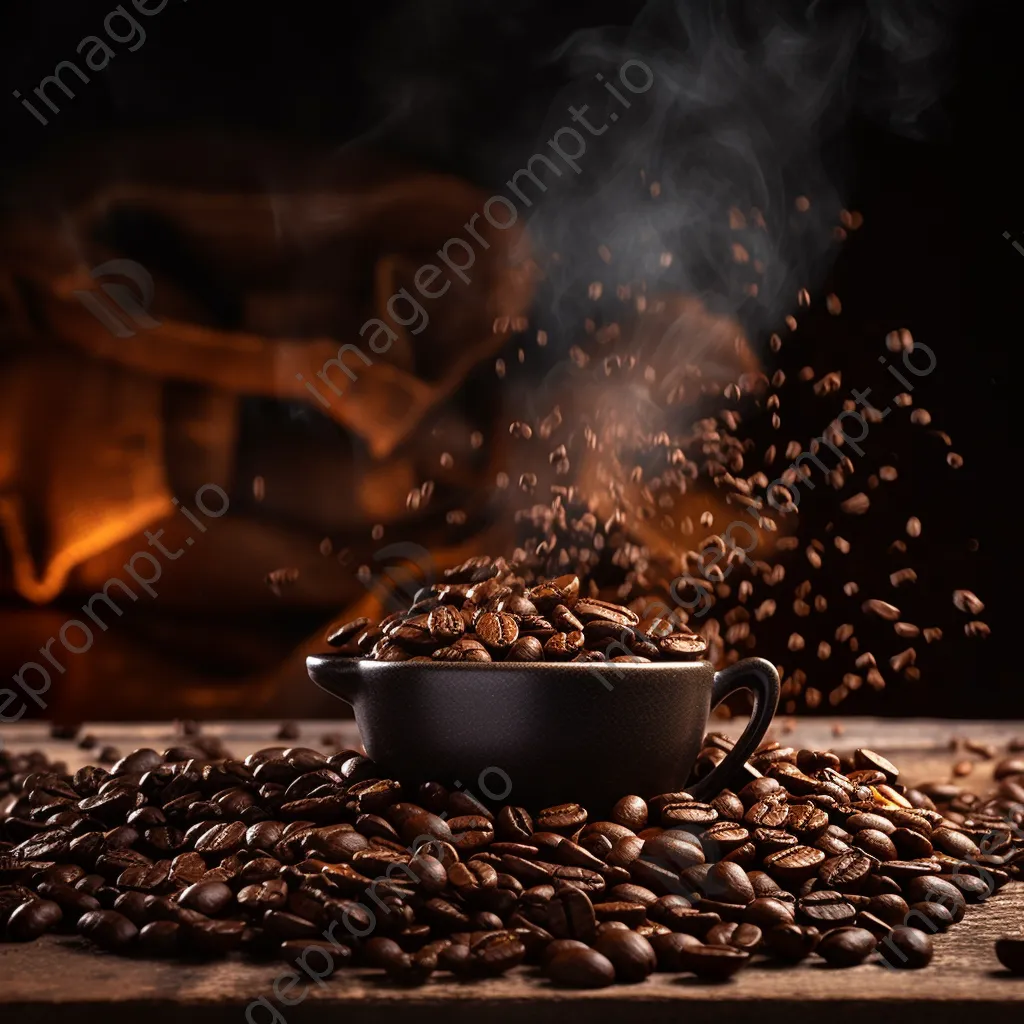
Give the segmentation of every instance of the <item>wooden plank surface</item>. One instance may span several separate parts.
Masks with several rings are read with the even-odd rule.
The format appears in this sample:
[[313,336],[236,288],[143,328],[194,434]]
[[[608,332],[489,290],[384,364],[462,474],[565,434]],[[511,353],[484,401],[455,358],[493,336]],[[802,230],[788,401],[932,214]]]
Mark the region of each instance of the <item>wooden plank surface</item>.
[[[247,1009],[251,1024],[301,1024],[332,1019],[352,1023],[483,1019],[488,1023],[564,1024],[565,1020],[709,1022],[753,1019],[764,1024],[805,1019],[808,1013],[827,1014],[828,1024],[900,1022],[1001,1022],[1017,1018],[1024,1009],[1024,979],[1007,976],[994,956],[993,942],[1000,934],[1020,932],[1024,923],[1024,884],[1013,883],[968,913],[963,922],[935,939],[936,957],[926,970],[902,973],[874,963],[836,972],[815,959],[794,968],[756,962],[727,984],[711,985],[685,975],[654,975],[642,984],[584,993],[554,989],[530,967],[488,982],[458,983],[443,973],[420,989],[402,989],[381,982],[378,972],[344,970],[321,986],[306,978],[289,995],[297,1004],[283,1007],[274,996],[274,983],[288,968],[282,963],[253,963],[234,958],[214,963],[170,963],[98,954],[75,936],[53,936],[28,945],[0,944],[0,1018],[22,1024],[104,1021],[108,1024],[245,1021]],[[961,749],[964,738],[993,743],[1004,753],[1010,740],[1024,736],[1024,723],[818,719],[778,725],[777,738],[792,744],[839,749],[868,746],[894,758],[909,783],[926,778],[949,778],[952,763],[965,758],[977,766],[965,782],[983,789],[995,763]],[[28,724],[0,729],[0,739],[9,749],[43,748],[74,768],[90,759],[71,742],[50,740],[45,726]],[[101,741],[129,750],[139,745],[166,746],[175,736],[169,724],[95,725],[85,727]],[[276,723],[204,724],[238,754],[275,741]],[[352,723],[300,723],[300,743],[312,746],[326,733],[340,734],[343,743],[356,745]],[[260,996],[279,1007],[274,1018]]]

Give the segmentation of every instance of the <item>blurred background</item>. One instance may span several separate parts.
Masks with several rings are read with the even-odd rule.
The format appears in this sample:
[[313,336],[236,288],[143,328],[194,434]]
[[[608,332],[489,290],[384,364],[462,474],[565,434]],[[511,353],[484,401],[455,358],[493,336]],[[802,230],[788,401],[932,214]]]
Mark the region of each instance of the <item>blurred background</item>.
[[[679,256],[661,285],[739,323],[765,371],[840,370],[848,387],[880,386],[878,357],[886,332],[906,327],[937,356],[919,399],[965,461],[954,473],[923,434],[887,424],[877,461],[899,464],[899,482],[849,536],[875,531],[879,563],[859,555],[858,577],[900,568],[881,557],[910,514],[926,522],[921,597],[949,620],[949,643],[920,654],[921,680],[850,694],[840,712],[998,718],[1024,715],[1011,644],[1020,566],[1016,543],[1017,445],[1010,419],[1024,262],[1024,202],[1019,190],[1020,15],[1014,3],[758,4],[393,2],[333,7],[304,2],[250,9],[216,0],[111,5],[109,0],[7,0],[0,15],[0,138],[0,679],[34,660],[52,675],[46,714],[75,719],[339,714],[307,681],[301,659],[334,620],[375,612],[390,590],[409,595],[473,553],[509,554],[517,544],[516,497],[497,479],[512,468],[508,423],[544,408],[536,395],[558,389],[600,238],[628,260],[640,229],[675,235]],[[579,97],[608,104],[593,76],[639,53],[656,72],[657,88],[632,122],[624,114],[577,178],[553,180],[522,231],[489,231],[470,284],[433,302],[423,331],[406,330],[328,407],[304,386],[332,356],[552,135]],[[770,245],[779,268],[755,303],[722,299],[713,273],[736,193],[797,240]],[[50,649],[60,668],[39,652],[110,578],[157,574],[152,591],[120,605],[86,651],[80,631]],[[843,317],[803,311],[799,351],[772,353],[767,342],[803,286],[842,297]],[[628,201],[637,152],[657,161],[668,201],[654,216]],[[965,639],[945,578],[983,598],[989,639]],[[829,420],[800,407],[786,436],[817,437]],[[827,528],[832,507],[807,500],[798,533]],[[865,218],[842,246],[833,245],[842,208]],[[78,64],[44,89],[49,105],[33,91],[66,60]],[[795,196],[811,197],[811,217],[791,225]],[[727,374],[738,367],[727,331],[719,358]],[[841,668],[810,663],[828,692]],[[693,356],[668,344],[658,347],[666,366]],[[780,621],[773,640],[783,659],[789,626]]]

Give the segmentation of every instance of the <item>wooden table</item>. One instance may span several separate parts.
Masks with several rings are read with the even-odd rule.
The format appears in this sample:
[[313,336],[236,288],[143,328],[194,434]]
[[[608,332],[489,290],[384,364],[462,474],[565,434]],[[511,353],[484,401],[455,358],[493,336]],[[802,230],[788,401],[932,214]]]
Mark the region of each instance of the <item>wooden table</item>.
[[[471,1020],[487,1023],[565,1024],[569,1021],[692,1024],[739,1020],[770,1024],[812,1019],[828,1024],[918,1024],[1003,1024],[1024,1012],[1024,978],[1009,977],[994,957],[993,940],[1024,928],[1024,884],[1011,883],[980,907],[970,907],[964,921],[936,939],[936,956],[928,969],[904,973],[871,964],[836,972],[815,959],[794,968],[756,962],[730,982],[714,986],[686,976],[656,974],[643,983],[591,992],[559,991],[526,967],[497,980],[459,984],[443,974],[422,988],[408,990],[380,983],[376,972],[345,970],[320,986],[309,979],[285,994],[297,1004],[287,1008],[274,998],[274,983],[288,969],[286,964],[254,964],[233,959],[205,965],[126,959],[94,952],[75,936],[55,936],[27,945],[0,944],[0,1021],[11,1024],[57,1024],[102,1021],[112,1024],[204,1024],[227,1021],[272,1024],[336,1021],[346,1024],[415,1021],[419,1024]],[[867,745],[895,759],[909,783],[927,778],[948,778],[953,762],[965,759],[977,762],[966,782],[985,787],[994,762],[963,750],[965,737],[996,744],[1002,754],[1012,738],[1024,738],[1024,723],[854,719],[815,719],[777,723],[775,737],[795,745],[844,749]],[[11,749],[43,748],[75,769],[88,759],[73,743],[51,740],[44,725],[27,724],[0,728],[0,740]],[[169,724],[89,725],[87,731],[125,751],[143,745],[168,746],[174,734]],[[230,750],[241,753],[275,742],[276,723],[206,724],[203,731],[221,734]],[[325,733],[339,733],[344,743],[356,745],[353,724],[321,722],[300,723],[300,743],[314,747]],[[272,1017],[267,1005],[279,1005],[279,1016]]]

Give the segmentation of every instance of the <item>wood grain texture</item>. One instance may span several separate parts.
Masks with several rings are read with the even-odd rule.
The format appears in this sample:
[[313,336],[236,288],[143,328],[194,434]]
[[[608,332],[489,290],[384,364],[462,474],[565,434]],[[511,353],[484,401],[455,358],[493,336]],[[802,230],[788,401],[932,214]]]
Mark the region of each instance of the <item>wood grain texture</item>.
[[[1009,977],[995,958],[993,944],[998,935],[1021,932],[1024,925],[1024,884],[1013,883],[968,913],[963,922],[935,940],[936,956],[928,968],[910,973],[874,964],[837,972],[815,960],[796,967],[780,967],[762,959],[722,986],[702,983],[687,975],[654,975],[642,984],[590,992],[558,991],[528,967],[499,979],[459,984],[443,974],[420,989],[404,989],[381,982],[379,972],[344,970],[320,986],[304,976],[288,998],[302,1000],[290,1007],[274,997],[274,982],[291,970],[286,963],[250,963],[234,958],[211,964],[157,962],[96,953],[75,936],[53,936],[28,945],[0,944],[0,1019],[18,1024],[55,1024],[102,1021],[106,1024],[245,1022],[248,1009],[250,1024],[306,1024],[334,1019],[349,1024],[414,1021],[425,1024],[476,1019],[485,1024],[565,1024],[566,1020],[700,1024],[725,1021],[790,1022],[814,1012],[829,1024],[917,1024],[1003,1024],[1024,1012],[1024,978]],[[776,738],[790,744],[840,749],[867,745],[894,759],[909,783],[926,778],[948,778],[952,763],[963,758],[977,763],[964,783],[985,787],[995,762],[952,747],[965,737],[995,744],[1003,755],[1010,740],[1024,734],[1024,723],[818,719],[777,725]],[[167,746],[174,735],[170,725],[94,725],[86,727],[102,741],[129,750],[138,745]],[[89,759],[70,742],[50,740],[44,726],[0,728],[0,740],[11,749],[43,746],[75,767]],[[222,723],[203,727],[218,734],[238,753],[275,742],[276,723]],[[343,743],[355,743],[351,723],[300,723],[300,742],[314,747],[325,732],[341,733]],[[278,1006],[275,1019],[261,996]]]

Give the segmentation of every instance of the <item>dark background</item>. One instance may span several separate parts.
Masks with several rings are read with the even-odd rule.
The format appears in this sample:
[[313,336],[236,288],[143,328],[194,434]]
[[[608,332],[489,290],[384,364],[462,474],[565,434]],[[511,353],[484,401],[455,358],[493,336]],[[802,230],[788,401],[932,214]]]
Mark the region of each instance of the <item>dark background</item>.
[[[880,699],[865,694],[856,711],[1024,717],[1024,695],[1013,660],[1019,580],[1017,446],[1009,416],[1016,389],[1024,258],[1002,235],[1007,231],[1024,244],[1024,200],[1020,189],[1021,33],[1019,3],[972,3],[948,37],[949,57],[924,139],[908,139],[858,112],[828,151],[828,166],[850,207],[865,212],[866,225],[840,257],[829,279],[847,307],[841,363],[851,385],[873,370],[877,351],[862,344],[901,323],[934,348],[940,365],[922,386],[922,403],[951,435],[967,463],[958,474],[924,472],[905,451],[902,481],[938,541],[934,558],[964,563],[957,579],[984,597],[993,636],[985,643],[957,644],[941,655],[942,669],[917,686],[895,686]],[[358,139],[429,167],[452,171],[484,186],[500,184],[532,139],[564,76],[550,56],[573,30],[587,26],[628,24],[640,3],[421,3],[323,4],[243,5],[215,0],[171,1],[159,15],[143,20],[148,40],[135,54],[114,43],[117,57],[42,127],[10,96],[14,88],[26,93],[62,59],[71,59],[82,36],[100,31],[110,0],[5,0],[0,18],[0,180],[25,174],[36,160],[58,160],[82,139],[180,129],[210,128],[225,140],[250,133],[342,144]],[[978,554],[968,559],[965,545],[971,536],[981,542]]]

